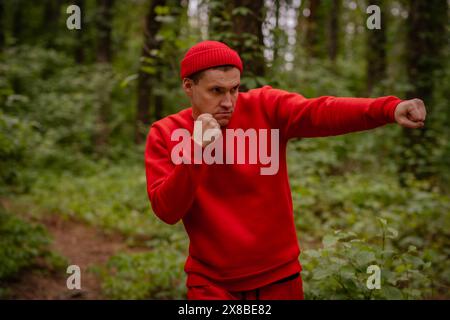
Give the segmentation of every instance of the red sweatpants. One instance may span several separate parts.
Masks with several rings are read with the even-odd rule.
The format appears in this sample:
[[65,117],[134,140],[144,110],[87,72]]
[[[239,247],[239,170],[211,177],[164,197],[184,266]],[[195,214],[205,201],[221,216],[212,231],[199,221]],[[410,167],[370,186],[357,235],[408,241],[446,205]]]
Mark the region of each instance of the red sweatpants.
[[188,300],[304,300],[302,280],[300,274],[298,276],[292,279],[292,276],[274,283],[264,286],[260,288],[248,291],[228,291],[221,287],[212,283],[207,285],[195,286],[188,287],[187,296]]

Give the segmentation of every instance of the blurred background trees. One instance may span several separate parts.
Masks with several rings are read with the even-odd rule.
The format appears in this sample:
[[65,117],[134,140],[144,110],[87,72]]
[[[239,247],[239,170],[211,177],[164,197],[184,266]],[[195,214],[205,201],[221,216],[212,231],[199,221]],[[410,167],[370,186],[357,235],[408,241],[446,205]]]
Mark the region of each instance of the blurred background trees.
[[[188,102],[181,92],[178,77],[179,62],[188,47],[205,38],[224,41],[240,52],[244,61],[243,90],[269,84],[297,91],[309,97],[324,94],[370,96],[394,94],[404,98],[421,97],[430,109],[430,119],[425,129],[398,132],[405,150],[398,146],[396,155],[402,171],[413,172],[418,178],[436,174],[436,166],[442,164],[441,152],[431,151],[418,145],[440,146],[440,139],[424,140],[429,136],[442,136],[444,127],[439,128],[438,122],[448,116],[448,108],[439,109],[439,105],[444,105],[448,55],[448,3],[444,0],[437,0],[425,3],[418,1],[329,1],[311,0],[247,1],[241,0],[229,1],[201,0],[187,1],[137,0],[124,4],[109,0],[78,0],[74,3],[81,8],[82,30],[70,30],[65,29],[67,1],[44,0],[33,2],[4,0],[0,6],[1,24],[0,46],[4,51],[2,59],[4,66],[11,65],[11,56],[21,51],[28,64],[41,64],[42,69],[30,81],[52,80],[52,75],[58,76],[68,69],[44,64],[42,57],[34,61],[35,53],[39,51],[46,56],[59,55],[73,71],[85,70],[88,74],[94,69],[104,68],[116,76],[107,79],[111,91],[96,90],[98,105],[84,104],[94,114],[91,135],[95,150],[103,154],[111,135],[115,135],[118,128],[133,133],[136,144],[143,144],[150,123],[185,106]],[[1,102],[3,107],[16,97],[34,99],[20,83],[23,79],[12,71],[3,74]],[[365,10],[369,4],[380,6],[382,29],[366,29],[367,14]],[[115,102],[126,107],[123,113],[116,113],[112,106]],[[117,135],[117,141],[128,141],[129,137]],[[48,86],[47,93],[58,94]],[[12,105],[9,110],[18,109]]]
[[[391,125],[373,131],[323,139],[307,139],[292,142],[289,155],[294,202],[299,217],[298,228],[306,233],[300,237],[316,242],[330,230],[354,227],[359,231],[370,233],[355,222],[355,217],[367,210],[374,216],[380,214],[401,230],[395,248],[403,252],[413,245],[418,248],[424,261],[441,264],[435,275],[441,285],[449,270],[443,259],[448,254],[448,202],[450,175],[449,115],[450,89],[448,0],[230,0],[140,0],[122,1],[106,0],[42,1],[0,0],[0,193],[2,197],[24,200],[22,196],[34,198],[33,207],[57,208],[84,221],[136,235],[128,226],[146,225],[128,221],[130,211],[148,214],[149,208],[143,177],[142,161],[145,139],[151,122],[190,106],[181,88],[179,64],[186,50],[196,42],[207,39],[224,41],[239,52],[243,60],[242,91],[266,85],[300,93],[309,98],[324,95],[349,96],[370,96],[395,95],[404,99],[418,97],[426,102],[428,113],[425,129],[410,130]],[[76,3],[81,9],[82,30],[66,29],[67,7]],[[381,10],[381,29],[369,30],[366,26],[368,5],[378,5]],[[172,244],[166,229],[154,221],[143,230]],[[115,200],[102,198],[104,187],[111,189],[117,185],[123,187]],[[82,189],[86,177],[94,177],[105,170],[106,177],[90,180],[92,193]],[[84,198],[96,204],[96,208],[80,206]],[[334,192],[323,199],[319,191],[328,188]],[[63,190],[73,188],[78,191],[70,198]],[[406,204],[407,195],[422,205]],[[366,182],[376,180],[373,189],[367,187]],[[131,175],[119,180],[117,172]],[[429,225],[427,218],[442,222]],[[141,187],[127,185],[131,179]],[[153,264],[157,256],[146,257]],[[418,213],[414,219],[409,215],[412,211]],[[369,204],[359,199],[372,199]],[[345,197],[358,204],[349,204]]]

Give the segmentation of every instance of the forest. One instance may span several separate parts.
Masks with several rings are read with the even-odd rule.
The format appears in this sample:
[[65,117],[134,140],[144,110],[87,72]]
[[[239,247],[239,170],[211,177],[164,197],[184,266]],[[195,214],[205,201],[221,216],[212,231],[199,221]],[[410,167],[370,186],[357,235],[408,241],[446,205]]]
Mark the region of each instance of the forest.
[[[186,299],[184,264],[188,253],[189,239],[181,223],[167,225],[154,215],[147,195],[144,156],[146,137],[153,122],[190,106],[180,83],[180,61],[191,46],[205,39],[223,41],[239,53],[244,63],[240,92],[267,85],[301,94],[307,98],[323,96],[356,97],[376,97],[394,95],[402,99],[421,98],[427,107],[427,119],[423,128],[412,130],[391,123],[373,130],[323,138],[305,138],[289,141],[287,156],[295,222],[300,247],[305,299],[450,299],[450,95],[449,0],[130,0],[0,0],[0,299]],[[81,269],[81,289],[69,289],[69,267],[75,265]],[[372,265],[378,266],[381,274],[381,287],[369,289],[368,282]]]

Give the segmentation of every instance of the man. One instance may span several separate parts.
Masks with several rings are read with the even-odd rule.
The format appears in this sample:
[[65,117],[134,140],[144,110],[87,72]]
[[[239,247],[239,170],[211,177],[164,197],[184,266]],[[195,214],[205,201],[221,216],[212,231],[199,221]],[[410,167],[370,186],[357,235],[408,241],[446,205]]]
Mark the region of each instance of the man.
[[[223,43],[212,41],[204,41],[192,47],[181,62],[181,76],[184,90],[193,106],[153,123],[147,138],[145,157],[148,194],[154,213],[167,224],[174,224],[181,219],[190,239],[189,255],[184,269],[187,274],[188,299],[304,299],[298,257],[300,252],[294,225],[292,203],[286,165],[286,147],[288,139],[303,137],[323,137],[370,129],[394,122],[408,128],[421,128],[424,124],[426,112],[423,102],[417,99],[404,101],[392,96],[377,98],[339,98],[327,96],[307,100],[299,94],[276,89],[266,86],[239,94],[240,79],[243,69],[239,55]],[[272,160],[277,157],[278,165],[267,171],[269,149]],[[259,160],[255,155],[259,150]]]

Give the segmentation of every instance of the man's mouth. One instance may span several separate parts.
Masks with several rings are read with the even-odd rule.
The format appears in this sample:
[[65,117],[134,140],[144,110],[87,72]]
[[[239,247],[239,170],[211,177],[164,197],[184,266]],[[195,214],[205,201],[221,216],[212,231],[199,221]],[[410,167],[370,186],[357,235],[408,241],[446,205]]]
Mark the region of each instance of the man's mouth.
[[232,114],[232,112],[230,111],[228,112],[217,112],[216,115],[223,116],[227,116]]

